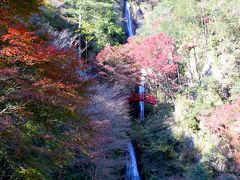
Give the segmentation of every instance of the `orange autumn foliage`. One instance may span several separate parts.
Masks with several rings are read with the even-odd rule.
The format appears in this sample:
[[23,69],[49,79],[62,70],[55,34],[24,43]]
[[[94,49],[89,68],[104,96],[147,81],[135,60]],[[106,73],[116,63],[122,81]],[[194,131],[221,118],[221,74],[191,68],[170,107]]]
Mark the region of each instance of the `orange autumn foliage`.
[[[59,49],[53,45],[52,40],[55,38],[47,34],[38,34],[32,30],[34,27],[28,24],[27,17],[32,11],[31,6],[39,0],[29,0],[25,1],[19,0],[1,0],[0,5],[0,105],[0,151],[5,153],[3,155],[0,153],[0,176],[4,179],[42,179],[49,179],[53,176],[57,177],[59,172],[63,170],[57,165],[67,163],[75,154],[77,150],[83,153],[86,143],[87,133],[82,131],[84,124],[84,117],[81,113],[82,108],[86,101],[82,95],[84,92],[84,86],[78,71],[83,67],[76,59],[73,49]],[[23,168],[28,174],[20,174],[18,170]],[[39,6],[36,5],[35,10]]]
[[[57,105],[70,106],[74,106],[71,104],[77,104],[83,101],[80,97],[76,90],[78,90],[81,86],[81,79],[78,72],[80,69],[80,63],[75,58],[74,51],[71,49],[58,49],[51,44],[52,37],[45,35],[44,39],[42,38],[34,32],[28,30],[28,25],[25,23],[20,23],[15,13],[21,14],[24,7],[27,12],[29,6],[35,4],[36,8],[41,2],[37,0],[34,0],[23,2],[22,6],[19,10],[16,5],[18,1],[14,5],[13,1],[4,0],[2,3],[4,5],[0,8],[0,12],[5,16],[0,16],[0,26],[4,28],[0,33],[0,63],[2,64],[0,72],[4,73],[8,72],[8,76],[11,76],[22,88],[21,93],[15,94],[11,98],[23,99],[22,98],[32,99],[43,102]],[[21,71],[22,67],[30,69],[33,73],[28,73]],[[15,70],[17,73],[10,75],[9,72]],[[21,78],[26,75],[29,78]]]
[[30,32],[26,30],[26,28],[22,25],[18,24],[13,28],[9,28],[7,33],[3,35],[2,34],[1,40],[3,44],[4,42],[3,46],[0,51],[1,54],[0,61],[6,63],[23,62],[29,65],[32,65],[38,63],[38,62],[49,61],[56,56],[64,56],[64,52],[58,51],[57,51],[55,47],[49,45],[38,37],[34,32]]

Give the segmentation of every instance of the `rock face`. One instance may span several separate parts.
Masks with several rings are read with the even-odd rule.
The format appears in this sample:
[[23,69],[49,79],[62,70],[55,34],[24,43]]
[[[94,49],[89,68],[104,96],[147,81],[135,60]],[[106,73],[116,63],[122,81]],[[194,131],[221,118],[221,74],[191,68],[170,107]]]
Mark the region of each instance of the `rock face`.
[[119,15],[119,19],[118,20],[120,24],[120,25],[124,25],[124,20],[123,22],[124,14],[124,1],[126,0],[119,0],[115,2],[114,7],[114,11]]
[[[129,0],[129,2],[131,5],[132,17],[133,15],[134,30],[135,30],[140,27],[144,18],[144,16],[147,11],[151,11],[158,2],[160,2],[160,0]],[[124,4],[124,0],[119,0],[122,1],[123,1]]]

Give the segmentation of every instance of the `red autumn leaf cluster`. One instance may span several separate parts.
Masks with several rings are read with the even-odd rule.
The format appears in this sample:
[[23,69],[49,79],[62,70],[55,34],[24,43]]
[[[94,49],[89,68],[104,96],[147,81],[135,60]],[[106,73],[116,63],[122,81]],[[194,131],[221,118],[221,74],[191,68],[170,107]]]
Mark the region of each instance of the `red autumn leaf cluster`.
[[1,56],[0,57],[0,61],[7,63],[23,62],[29,65],[33,65],[34,64],[48,61],[52,61],[54,58],[58,57],[63,58],[66,54],[67,53],[62,50],[57,50],[54,46],[50,45],[45,41],[40,39],[34,32],[28,31],[24,25],[20,24],[19,24],[14,27],[8,28],[7,33],[1,36],[1,40],[3,45],[0,51]]
[[221,139],[227,144],[229,144],[232,149],[236,154],[240,154],[240,101],[240,95],[237,100],[231,104],[228,104],[216,107],[216,108],[208,110],[208,111],[202,114],[197,117],[200,122],[200,127],[203,131],[208,132],[209,132],[216,135]]
[[160,84],[171,84],[171,86],[175,84],[177,70],[178,66],[177,64],[180,60],[180,56],[178,56],[175,50],[175,44],[173,40],[168,36],[162,33],[145,37],[130,38],[128,42],[124,45],[112,47],[107,45],[97,56],[97,61],[101,63],[105,67],[115,74],[124,75],[132,74],[131,78],[134,76],[137,82],[140,76],[140,70],[143,69],[146,71],[146,78],[151,79]]
[[182,47],[185,49],[186,49],[190,50],[198,46],[195,44],[187,44]]
[[[7,34],[2,35],[1,39],[3,44],[0,50],[1,55],[0,60],[3,63],[7,66],[11,66],[17,63],[24,63],[20,66],[29,66],[29,68],[33,68],[38,73],[37,77],[31,74],[25,75],[24,76],[28,76],[28,79],[20,77],[15,77],[17,82],[21,84],[24,88],[25,93],[21,92],[21,96],[26,93],[30,93],[29,97],[36,97],[35,101],[41,97],[43,101],[49,98],[43,97],[44,93],[47,96],[54,96],[53,99],[66,99],[68,102],[71,98],[74,102],[79,99],[78,95],[74,91],[74,89],[78,88],[80,84],[80,80],[79,76],[77,72],[79,65],[73,57],[74,57],[71,50],[66,51],[64,50],[59,50],[54,47],[46,42],[40,39],[34,32],[30,32],[23,26],[18,26],[18,25],[14,28],[9,28]],[[35,93],[41,89],[39,96]],[[3,72],[6,74],[6,68]],[[23,76],[21,73],[20,76]],[[10,68],[8,71],[10,72]]]
[[[11,14],[10,9],[13,9],[10,2],[6,1],[4,5],[0,9],[4,16],[0,17],[0,26],[4,28],[0,32],[0,75],[13,79],[19,85],[19,93],[15,93],[11,95],[10,99],[22,99],[26,98],[57,105],[72,106],[72,104],[76,104],[83,101],[80,97],[77,91],[81,86],[81,79],[78,72],[82,66],[75,58],[74,51],[71,49],[66,49],[62,50],[58,49],[51,44],[51,37],[42,38],[32,31],[28,31],[28,25],[23,23],[19,23],[14,14]],[[9,84],[6,80],[3,84]],[[26,2],[30,4],[30,1]]]
[[[47,177],[40,175],[40,170],[45,175],[45,169],[50,173],[58,170],[57,164],[66,164],[75,154],[77,150],[81,152],[87,148],[82,146],[87,144],[87,133],[82,131],[84,124],[83,119],[86,117],[81,113],[82,107],[86,100],[82,95],[85,89],[79,72],[84,66],[77,60],[73,49],[67,49],[61,50],[52,46],[52,40],[56,37],[50,37],[50,35],[35,33],[33,24],[29,26],[27,17],[32,11],[32,6],[37,9],[37,4],[42,0],[0,0],[0,101],[0,136],[1,142],[0,149],[5,153],[0,158],[3,179],[14,178],[16,173],[19,178],[26,178],[31,177],[37,179],[44,179]],[[24,177],[17,173],[24,163],[24,169],[33,169],[30,174]],[[40,158],[42,162],[33,163]]]
[[229,144],[231,144],[240,150],[240,122],[239,123],[240,115],[240,96],[234,103],[221,106],[217,107],[206,112],[202,115],[197,118],[200,119],[200,125],[202,129],[208,130],[212,133],[224,138],[225,137],[230,138],[228,139],[232,142]]
[[177,64],[176,64],[180,59],[180,58],[175,52],[175,42],[168,36],[162,33],[146,37],[142,39],[136,41],[133,39],[131,39],[125,48],[130,49],[129,54],[129,56],[133,58],[136,63],[137,64],[141,66],[141,68],[149,68],[154,70],[157,72],[165,74],[170,73],[175,73],[177,68]]
[[1,67],[0,70],[0,75],[13,75],[17,73],[17,69],[15,68],[5,67]]
[[206,16],[202,18],[202,23],[205,25],[209,24],[211,21],[212,20],[210,16]]

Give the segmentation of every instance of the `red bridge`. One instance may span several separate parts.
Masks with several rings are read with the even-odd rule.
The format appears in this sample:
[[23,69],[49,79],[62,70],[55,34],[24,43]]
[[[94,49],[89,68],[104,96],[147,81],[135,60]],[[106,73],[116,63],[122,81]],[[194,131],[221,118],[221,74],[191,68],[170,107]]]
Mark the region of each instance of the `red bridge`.
[[155,96],[145,93],[141,95],[137,93],[133,92],[132,92],[129,98],[129,101],[142,101],[155,105],[157,104],[157,101]]

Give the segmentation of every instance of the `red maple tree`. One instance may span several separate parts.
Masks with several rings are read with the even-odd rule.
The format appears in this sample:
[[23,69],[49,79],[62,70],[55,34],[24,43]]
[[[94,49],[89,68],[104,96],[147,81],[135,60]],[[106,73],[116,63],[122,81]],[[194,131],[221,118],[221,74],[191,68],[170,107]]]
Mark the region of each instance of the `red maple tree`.
[[141,74],[140,72],[142,68],[147,73],[145,78],[152,82],[161,86],[163,91],[169,94],[173,91],[172,90],[177,88],[177,82],[176,84],[177,76],[177,72],[178,66],[177,64],[180,59],[175,50],[175,44],[173,40],[168,36],[162,33],[157,34],[146,37],[142,37],[130,38],[128,42],[124,45],[119,46],[115,47],[107,46],[98,54],[97,59],[101,64],[114,74],[117,74],[122,77],[125,73],[127,75],[131,74],[130,78],[135,77],[137,82]]
[[[25,19],[30,12],[28,8],[22,7],[30,5],[36,0],[26,2],[16,1],[16,3],[23,3],[21,7],[15,6],[13,1],[4,0],[0,2],[0,82],[0,136],[1,142],[0,149],[7,153],[0,157],[1,165],[6,169],[10,169],[14,172],[16,169],[22,167],[18,164],[25,164],[26,169],[42,169],[28,161],[25,161],[24,157],[35,158],[41,154],[48,156],[48,160],[45,166],[51,169],[54,165],[53,161],[61,164],[69,158],[69,152],[74,153],[74,149],[79,149],[79,145],[88,142],[84,139],[88,134],[84,134],[80,130],[82,121],[77,121],[80,116],[80,110],[87,100],[80,95],[84,92],[83,84],[78,72],[82,66],[76,59],[73,49],[58,49],[52,45],[52,37],[48,35],[39,35],[32,31]],[[53,143],[57,145],[54,149],[47,145]],[[38,180],[40,174],[35,174],[31,171]],[[9,177],[12,172],[7,172],[5,176]],[[59,127],[62,128],[60,133]],[[18,158],[18,162],[14,161]],[[40,166],[44,166],[43,162]]]
[[[229,144],[230,149],[228,150],[233,152],[234,157],[235,161],[235,169],[238,173],[240,169],[240,160],[239,156],[240,152],[240,121],[239,123],[240,115],[240,96],[239,96],[236,101],[230,104],[227,104],[213,108],[201,114],[197,117],[200,122],[200,127],[203,131],[208,132],[215,135],[225,143],[223,144]],[[224,152],[226,156],[228,152]]]
[[[28,92],[34,90],[34,92],[41,87],[41,94],[48,91],[48,95],[57,96],[56,99],[59,99],[61,94],[64,99],[72,98],[73,94],[70,93],[71,89],[78,88],[80,83],[80,79],[77,73],[77,69],[80,67],[78,62],[74,59],[74,55],[72,49],[64,50],[60,50],[49,44],[49,42],[43,40],[39,37],[33,32],[29,31],[22,24],[18,24],[14,27],[8,28],[7,32],[1,36],[2,46],[0,50],[1,55],[0,60],[4,65],[6,69],[15,66],[17,63],[19,70],[21,66],[22,67],[34,68],[35,73],[39,76],[35,76],[28,79],[23,80],[23,78],[18,79],[17,82],[24,84],[26,89]],[[78,96],[73,97],[76,101]],[[32,75],[28,74],[29,78]],[[27,89],[26,84],[29,84]],[[21,95],[25,94],[22,91]]]

